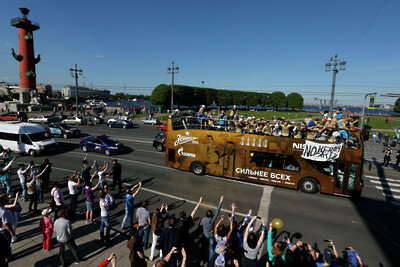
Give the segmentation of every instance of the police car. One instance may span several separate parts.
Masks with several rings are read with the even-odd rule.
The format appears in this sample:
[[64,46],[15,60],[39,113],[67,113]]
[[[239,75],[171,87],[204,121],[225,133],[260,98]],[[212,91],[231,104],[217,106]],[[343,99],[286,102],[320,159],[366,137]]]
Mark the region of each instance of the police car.
[[106,155],[117,154],[123,152],[126,148],[123,143],[120,142],[110,137],[103,134],[95,136],[89,136],[80,140],[80,146],[82,150],[82,151],[86,152],[91,151],[103,153]]

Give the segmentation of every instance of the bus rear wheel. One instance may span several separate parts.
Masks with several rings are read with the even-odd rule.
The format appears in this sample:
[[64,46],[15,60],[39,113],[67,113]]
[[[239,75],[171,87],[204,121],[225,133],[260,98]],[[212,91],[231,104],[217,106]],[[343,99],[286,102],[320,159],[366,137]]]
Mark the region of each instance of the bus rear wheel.
[[196,161],[191,164],[191,170],[194,174],[199,175],[204,175],[205,173],[205,167],[203,163]]
[[300,186],[301,191],[305,193],[314,194],[318,192],[319,191],[318,184],[315,180],[315,179],[308,177],[309,178],[305,178],[301,181]]

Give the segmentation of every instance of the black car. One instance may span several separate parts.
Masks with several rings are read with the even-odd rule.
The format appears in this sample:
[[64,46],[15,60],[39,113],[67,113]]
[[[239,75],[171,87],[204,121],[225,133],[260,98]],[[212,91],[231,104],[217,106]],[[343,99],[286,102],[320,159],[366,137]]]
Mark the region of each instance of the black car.
[[131,121],[125,120],[117,120],[113,121],[109,121],[107,124],[107,126],[111,128],[112,127],[122,128],[126,129],[124,128],[129,128],[133,127],[133,123]]
[[162,132],[160,133],[158,133],[154,138],[153,143],[153,147],[155,147],[159,153],[160,152],[165,151],[166,147],[166,133]]

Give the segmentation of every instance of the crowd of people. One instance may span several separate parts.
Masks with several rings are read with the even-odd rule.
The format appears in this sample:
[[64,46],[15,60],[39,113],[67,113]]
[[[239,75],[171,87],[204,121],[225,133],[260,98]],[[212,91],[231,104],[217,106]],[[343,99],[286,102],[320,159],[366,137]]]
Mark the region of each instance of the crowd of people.
[[[111,223],[110,214],[115,203],[113,195],[108,189],[109,185],[106,177],[113,176],[112,189],[118,188],[118,193],[123,195],[125,202],[125,215],[121,223],[121,230],[127,230],[130,237],[126,244],[128,250],[131,266],[191,266],[195,265],[236,266],[250,267],[257,266],[364,266],[361,258],[352,247],[346,248],[347,253],[339,255],[332,240],[325,241],[332,247],[322,251],[299,240],[295,242],[289,236],[280,241],[276,241],[279,236],[271,223],[267,224],[266,219],[252,215],[251,209],[243,220],[236,217],[236,205],[232,202],[230,214],[221,215],[221,208],[224,199],[222,195],[215,210],[208,210],[200,221],[198,230],[191,231],[196,221],[196,214],[204,199],[200,198],[190,215],[183,211],[179,212],[177,216],[170,214],[168,205],[164,203],[151,213],[148,201],[142,201],[135,211],[135,199],[140,192],[142,185],[141,181],[122,193],[121,166],[116,159],[112,161],[112,170],[107,173],[109,165],[106,161],[101,165],[95,160],[90,165],[86,155],[82,162],[81,168],[68,177],[67,187],[70,201],[67,205],[59,182],[55,182],[51,190],[47,187],[50,181],[51,165],[47,159],[38,167],[31,161],[28,166],[20,164],[17,172],[20,182],[22,201],[29,201],[29,212],[37,213],[37,201],[43,201],[43,193],[49,190],[52,200],[48,207],[42,210],[38,228],[43,236],[42,248],[47,251],[53,249],[52,239],[54,234],[58,243],[60,263],[64,266],[72,259],[65,259],[65,249],[70,248],[76,264],[85,259],[74,241],[72,223],[76,219],[78,200],[79,196],[85,199],[86,209],[85,218],[87,224],[93,224],[95,206],[100,208],[99,225],[100,241],[107,247],[114,246],[110,237]],[[10,244],[17,242],[17,231],[18,219],[22,210],[18,202],[21,193],[12,196],[9,180],[11,167],[15,160],[7,149],[2,155],[4,163],[1,172],[3,190],[0,196],[0,266],[6,266],[12,257]],[[101,262],[99,266],[117,265],[117,252]],[[150,249],[149,255],[146,255],[146,249]],[[152,232],[152,240],[150,245],[150,234]]]
[[270,136],[279,136],[315,140],[328,141],[333,143],[344,142],[345,146],[349,145],[349,131],[353,131],[358,130],[358,118],[357,114],[344,113],[340,108],[331,118],[328,111],[325,111],[322,117],[315,119],[310,115],[303,121],[299,122],[291,121],[290,119],[278,118],[271,120],[267,120],[263,118],[248,117],[240,114],[234,105],[228,116],[223,109],[220,114],[215,114],[211,111],[207,112],[203,105],[196,114],[197,123],[203,126],[203,128],[210,130],[216,130],[243,133],[247,133]]

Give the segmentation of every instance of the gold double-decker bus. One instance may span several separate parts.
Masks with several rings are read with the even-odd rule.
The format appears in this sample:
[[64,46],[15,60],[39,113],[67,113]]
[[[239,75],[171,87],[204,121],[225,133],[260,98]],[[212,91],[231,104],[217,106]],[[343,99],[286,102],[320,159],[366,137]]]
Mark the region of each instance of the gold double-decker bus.
[[[167,129],[166,148],[166,164],[174,168],[187,171],[191,171],[197,175],[202,175],[206,174],[238,180],[290,188],[308,193],[320,193],[355,197],[360,196],[363,185],[362,175],[363,171],[363,144],[359,130],[348,131],[349,140],[346,145],[342,143],[331,143],[326,141],[308,140],[299,138],[276,136],[268,136],[252,134],[248,131],[244,133],[239,133],[226,131],[225,127],[214,126],[210,127],[210,123],[199,123],[197,118],[189,117],[173,117],[169,116]],[[214,125],[218,125],[218,119]]]

